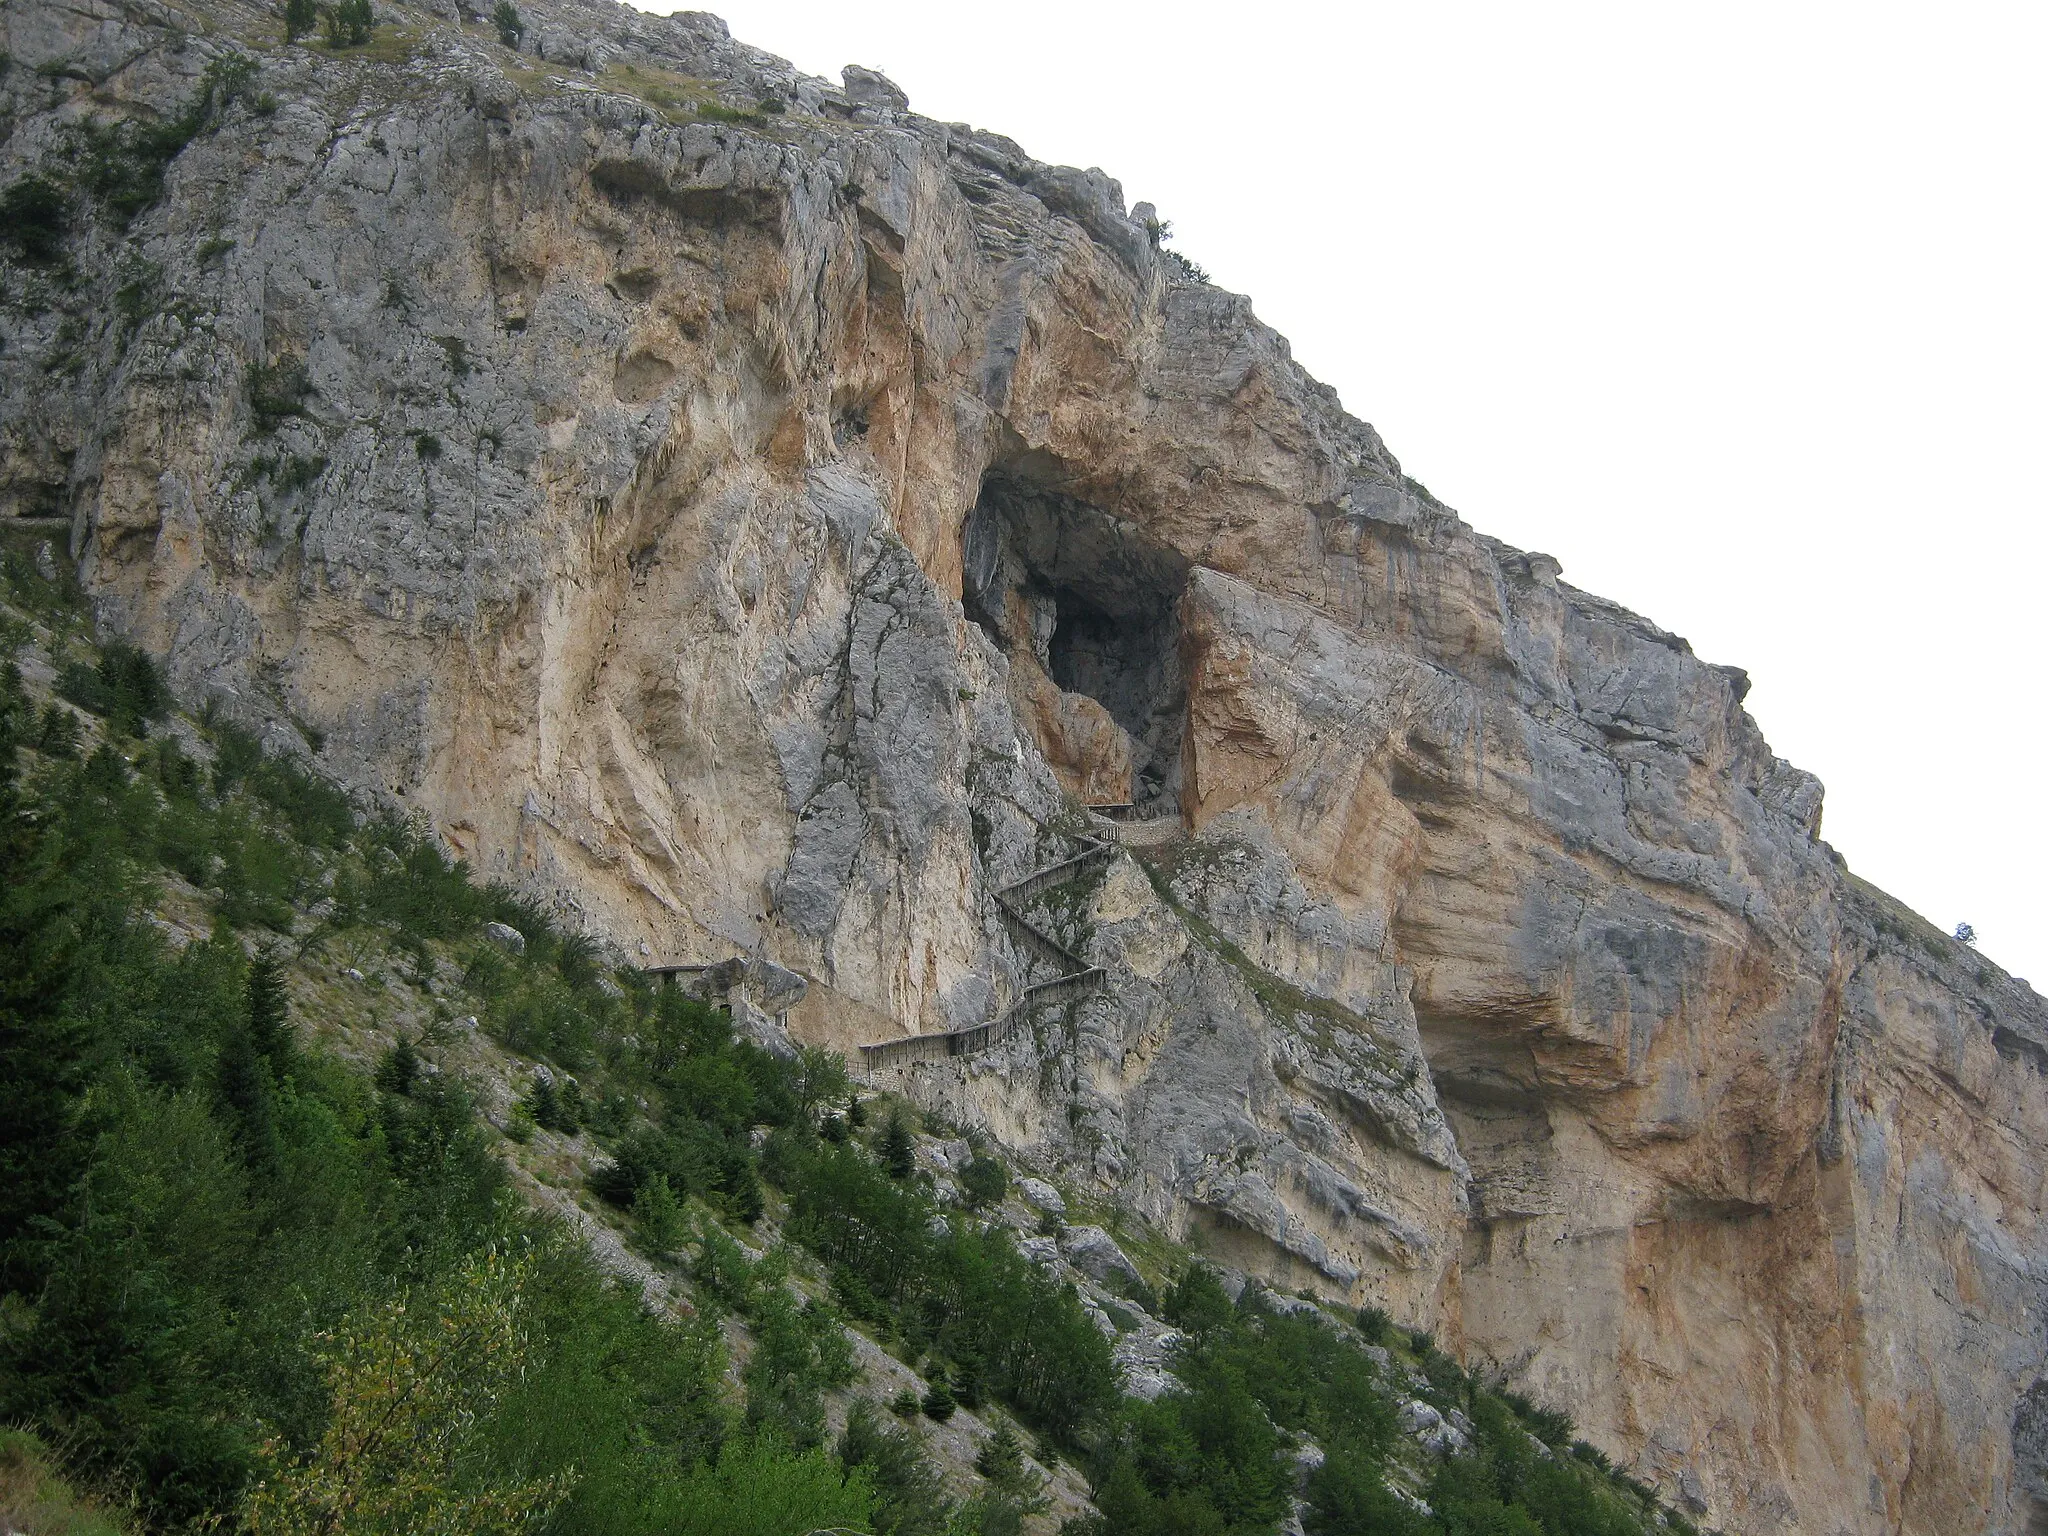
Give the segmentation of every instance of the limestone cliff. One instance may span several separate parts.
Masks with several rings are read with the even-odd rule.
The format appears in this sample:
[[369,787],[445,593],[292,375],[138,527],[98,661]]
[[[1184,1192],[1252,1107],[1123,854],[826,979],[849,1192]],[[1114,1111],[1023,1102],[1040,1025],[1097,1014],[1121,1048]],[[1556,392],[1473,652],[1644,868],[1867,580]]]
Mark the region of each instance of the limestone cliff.
[[[17,235],[0,304],[0,495],[6,513],[60,519],[104,626],[162,652],[180,689],[241,713],[368,796],[415,811],[486,872],[527,880],[651,963],[756,956],[811,979],[790,1027],[842,1049],[1001,1017],[1064,948],[1102,974],[986,1051],[891,1069],[895,1078],[1244,1269],[1393,1311],[1576,1415],[1594,1440],[1718,1525],[1769,1534],[2048,1529],[2048,1393],[2040,1312],[2048,1015],[2040,999],[1852,878],[1819,836],[1820,785],[1773,755],[1742,708],[1744,676],[1473,530],[1427,494],[1237,297],[1193,279],[1103,173],[1042,166],[999,135],[919,118],[885,78],[854,68],[835,86],[731,40],[715,18],[532,0],[520,51],[456,5],[387,8],[370,49],[337,55],[285,44],[268,9],[219,0],[3,0],[0,181],[40,174],[66,196],[59,257]],[[1114,801],[1167,832],[1007,917],[992,893],[1114,831],[1084,807]]]

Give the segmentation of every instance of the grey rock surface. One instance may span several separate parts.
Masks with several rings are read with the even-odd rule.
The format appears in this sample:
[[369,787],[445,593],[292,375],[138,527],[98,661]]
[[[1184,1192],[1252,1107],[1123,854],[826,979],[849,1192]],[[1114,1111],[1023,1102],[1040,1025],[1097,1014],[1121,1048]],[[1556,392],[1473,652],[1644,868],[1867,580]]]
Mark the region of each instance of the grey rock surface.
[[498,921],[491,921],[484,925],[484,935],[491,942],[510,953],[523,953],[526,947],[525,937],[518,929]]
[[1143,1276],[1111,1236],[1098,1226],[1064,1227],[1058,1238],[1059,1249],[1068,1262],[1097,1283],[1114,1288],[1119,1283],[1142,1283]]
[[1063,1217],[1066,1212],[1066,1202],[1058,1190],[1043,1180],[1030,1176],[1024,1176],[1017,1179],[1014,1184],[1015,1191],[1021,1199],[1034,1209],[1055,1217]]

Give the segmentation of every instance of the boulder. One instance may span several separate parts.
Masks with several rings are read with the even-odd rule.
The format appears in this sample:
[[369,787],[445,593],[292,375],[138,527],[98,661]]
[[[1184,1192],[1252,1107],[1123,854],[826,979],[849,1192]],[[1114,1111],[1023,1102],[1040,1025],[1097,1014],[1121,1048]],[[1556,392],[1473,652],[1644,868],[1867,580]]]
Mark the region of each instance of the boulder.
[[1098,1226],[1066,1227],[1059,1235],[1058,1242],[1061,1252],[1074,1267],[1100,1284],[1114,1288],[1117,1283],[1143,1283],[1141,1274],[1110,1235]]
[[1013,1187],[1024,1202],[1040,1212],[1058,1218],[1063,1218],[1066,1213],[1066,1204],[1062,1195],[1050,1184],[1035,1177],[1025,1176],[1017,1179]]
[[847,98],[856,104],[894,113],[906,112],[909,108],[908,95],[880,72],[857,65],[848,64],[841,71],[842,88]]
[[489,921],[484,926],[484,935],[489,941],[510,953],[523,954],[526,948],[526,937],[517,929],[500,921]]

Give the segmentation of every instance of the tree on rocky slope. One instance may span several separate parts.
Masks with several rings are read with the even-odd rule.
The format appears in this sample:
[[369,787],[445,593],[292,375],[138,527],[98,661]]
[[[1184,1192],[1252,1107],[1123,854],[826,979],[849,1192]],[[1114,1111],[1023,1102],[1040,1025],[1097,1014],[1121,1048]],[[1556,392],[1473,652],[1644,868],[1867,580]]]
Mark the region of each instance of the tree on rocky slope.
[[524,1368],[528,1348],[521,1303],[529,1268],[488,1251],[472,1258],[432,1294],[400,1296],[350,1318],[337,1330],[323,1359],[334,1403],[331,1419],[311,1457],[294,1465],[276,1443],[265,1450],[273,1466],[248,1499],[244,1528],[254,1536],[408,1536],[495,1536],[520,1530],[567,1492],[561,1479],[519,1480],[477,1475],[465,1462],[478,1425]]

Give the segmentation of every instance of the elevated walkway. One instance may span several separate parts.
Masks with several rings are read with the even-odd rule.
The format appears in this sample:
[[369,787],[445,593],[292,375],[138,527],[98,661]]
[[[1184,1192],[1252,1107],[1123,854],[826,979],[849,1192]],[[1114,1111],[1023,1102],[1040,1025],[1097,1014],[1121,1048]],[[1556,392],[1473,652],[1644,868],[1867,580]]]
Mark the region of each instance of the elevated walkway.
[[1027,986],[1009,1007],[985,1023],[958,1030],[929,1033],[860,1047],[862,1070],[866,1073],[980,1053],[1009,1040],[1037,1008],[1078,999],[1101,990],[1107,974],[1064,946],[1029,915],[1028,904],[1049,890],[1109,865],[1121,846],[1157,846],[1182,834],[1179,817],[1136,819],[1130,806],[1089,807],[1094,837],[1083,837],[1081,852],[1038,869],[994,893],[998,909],[1022,949],[1061,972],[1054,978]]

